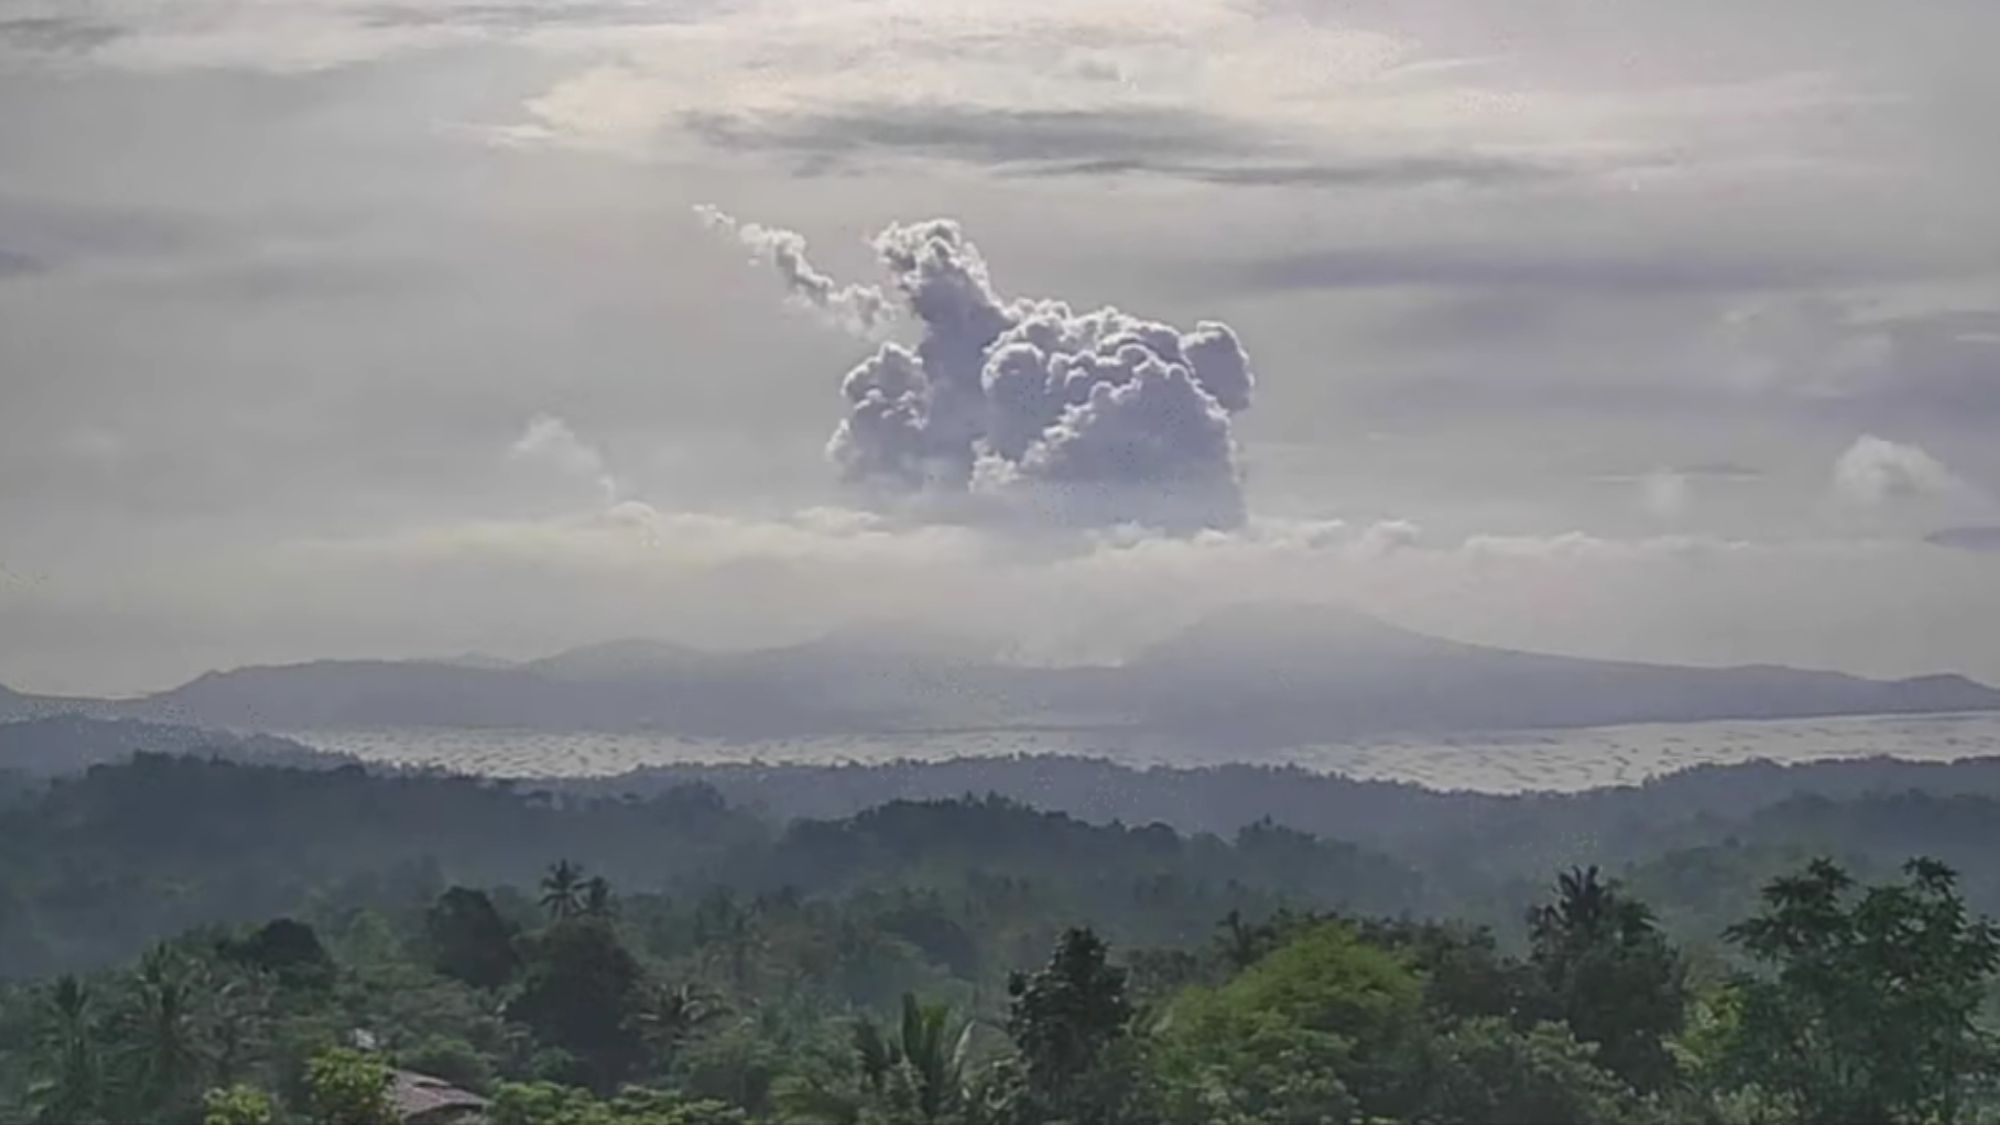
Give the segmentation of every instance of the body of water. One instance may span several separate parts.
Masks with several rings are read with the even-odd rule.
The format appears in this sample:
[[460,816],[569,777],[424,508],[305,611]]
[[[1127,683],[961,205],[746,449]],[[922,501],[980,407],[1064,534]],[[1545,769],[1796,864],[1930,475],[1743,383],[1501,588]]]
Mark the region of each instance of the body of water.
[[644,767],[696,762],[839,764],[1023,754],[1060,754],[1103,758],[1131,765],[1211,765],[1234,761],[1293,765],[1325,773],[1491,792],[1568,791],[1633,783],[1694,766],[1762,760],[1789,762],[1884,756],[1931,762],[2000,755],[2000,712],[1962,715],[1894,716],[1659,724],[1436,737],[1378,737],[1237,754],[1198,749],[1159,738],[1094,731],[994,731],[813,737],[751,742],[728,742],[649,733],[577,733],[445,728],[314,730],[286,734],[297,741],[374,762],[504,777],[576,777],[613,775]]

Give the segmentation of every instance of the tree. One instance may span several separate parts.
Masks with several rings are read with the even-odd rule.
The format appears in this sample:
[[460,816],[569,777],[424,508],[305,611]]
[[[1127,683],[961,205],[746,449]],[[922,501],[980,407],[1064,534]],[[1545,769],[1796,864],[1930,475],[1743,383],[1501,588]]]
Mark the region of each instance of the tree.
[[634,1017],[640,1035],[658,1056],[671,1056],[694,1034],[723,1015],[726,1009],[700,986],[683,983],[670,987],[658,985],[647,988]]
[[1496,1017],[1471,1018],[1440,1036],[1430,1053],[1417,1120],[1458,1122],[1473,1125],[1519,1122],[1540,1125],[1605,1125],[1637,1118],[1633,1093],[1619,1079],[1596,1066],[1590,1046],[1580,1043],[1560,1024],[1542,1023],[1522,1033]]
[[1663,1089],[1674,1080],[1675,1066],[1666,1044],[1684,1025],[1687,996],[1684,967],[1678,955],[1657,928],[1647,906],[1624,895],[1616,883],[1601,879],[1596,866],[1561,873],[1555,902],[1530,909],[1531,961],[1540,971],[1558,1014],[1581,1041],[1598,1044],[1600,1063],[1642,1092]]
[[869,1018],[855,1022],[854,1045],[863,1087],[877,1106],[917,1125],[935,1125],[957,1108],[964,1096],[964,1076],[972,1024],[954,1017],[949,1004],[921,1004],[913,993],[903,995],[898,1027],[892,1036]]
[[1903,883],[1869,887],[1856,898],[1848,872],[1823,857],[1764,888],[1762,912],[1727,929],[1725,937],[1771,968],[1771,975],[1739,980],[1738,1027],[1729,1055],[1738,1076],[1786,1101],[1799,1121],[1917,1121],[1947,1123],[1962,1119],[1968,1087],[1995,1063],[1992,1038],[1973,1023],[1975,1014],[2000,961],[2000,931],[1987,919],[1972,920],[1958,891],[1954,871],[1931,859],[1914,859],[1905,865]]
[[433,966],[443,974],[479,988],[498,988],[510,980],[518,966],[514,927],[501,916],[486,893],[455,885],[444,892],[427,911],[424,924]]
[[1190,988],[1166,1009],[1151,1060],[1150,1085],[1159,1091],[1162,1115],[1174,1125],[1208,1125],[1213,1122],[1267,1125],[1314,1125],[1358,1117],[1407,1116],[1423,1013],[1423,983],[1397,955],[1360,941],[1351,925],[1322,921],[1298,933],[1219,988]]
[[400,1125],[389,1097],[391,1071],[380,1060],[356,1050],[337,1048],[319,1054],[309,1062],[307,1070],[307,1101],[314,1125]]
[[224,942],[220,951],[228,959],[272,975],[288,986],[321,987],[332,983],[335,965],[312,927],[289,918],[280,918],[263,925],[242,941]]
[[172,949],[159,945],[143,957],[133,979],[131,1005],[126,1014],[126,1037],[131,1046],[132,1090],[139,1104],[156,1113],[193,1105],[199,1087],[204,1060],[196,1004],[204,991],[195,979],[196,967]]
[[581,918],[557,924],[528,945],[520,993],[507,1008],[509,1016],[528,1025],[540,1042],[567,1051],[581,1061],[583,1081],[602,1092],[613,1089],[642,1062],[646,1054],[640,1019],[647,983],[643,968],[603,920]]
[[101,1099],[101,1074],[90,990],[73,975],[64,975],[56,980],[44,1002],[40,1029],[41,1068],[45,1074],[34,1085],[31,1095],[36,1121],[73,1125],[96,1120]]
[[549,868],[541,881],[541,904],[553,920],[561,921],[573,918],[581,912],[583,888],[583,867],[563,858]]
[[1029,976],[1015,972],[1009,980],[1010,1008],[1006,1026],[1020,1056],[1026,1106],[1034,1120],[1066,1120],[1086,1125],[1118,1120],[1125,1097],[1126,1076],[1110,1065],[1112,1050],[1127,1035],[1133,1012],[1126,995],[1126,972],[1108,963],[1106,944],[1087,928],[1071,928],[1060,937],[1048,965]]

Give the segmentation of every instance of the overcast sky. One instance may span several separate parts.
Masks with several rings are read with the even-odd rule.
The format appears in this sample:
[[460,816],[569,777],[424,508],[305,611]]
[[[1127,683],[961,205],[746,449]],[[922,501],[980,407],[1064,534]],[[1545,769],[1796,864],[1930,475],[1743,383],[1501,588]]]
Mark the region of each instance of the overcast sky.
[[925,0],[0,0],[0,681],[21,690],[120,692],[162,687],[212,667],[323,656],[527,654],[629,634],[725,645],[790,640],[860,617],[1005,624],[1036,657],[1104,656],[1227,601],[1335,599],[1450,636],[1571,652],[1706,662],[1781,661],[1892,675],[1950,669],[2000,681],[2000,552],[2000,447],[1999,7],[1990,0],[1515,0],[1031,0],[979,5]]

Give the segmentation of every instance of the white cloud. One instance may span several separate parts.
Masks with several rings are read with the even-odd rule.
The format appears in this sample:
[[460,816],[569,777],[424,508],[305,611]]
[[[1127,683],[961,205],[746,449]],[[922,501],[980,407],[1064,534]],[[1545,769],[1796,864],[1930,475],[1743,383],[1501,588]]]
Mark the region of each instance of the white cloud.
[[594,487],[607,507],[617,504],[620,492],[619,484],[600,450],[582,440],[563,419],[543,413],[531,419],[522,433],[508,449],[510,458],[542,464],[565,476],[589,483]]
[[1921,500],[1949,498],[1967,492],[1969,487],[1944,464],[1918,445],[1899,443],[1865,433],[1836,460],[1831,485],[1839,501],[1863,509],[1874,509]]

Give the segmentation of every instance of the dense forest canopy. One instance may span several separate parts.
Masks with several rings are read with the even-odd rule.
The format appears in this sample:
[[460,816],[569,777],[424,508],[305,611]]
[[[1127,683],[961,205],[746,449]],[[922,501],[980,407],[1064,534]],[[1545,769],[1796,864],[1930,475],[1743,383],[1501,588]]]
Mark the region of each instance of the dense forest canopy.
[[[757,1123],[1267,1125],[1354,1121],[1975,1121],[1995,1109],[1984,1010],[2000,940],[1980,916],[1994,890],[1980,863],[2000,832],[1994,797],[1866,791],[1671,816],[1634,793],[1555,803],[1438,797],[1471,810],[1457,837],[1374,833],[1364,847],[1260,818],[1224,834],[1089,820],[988,794],[888,802],[844,816],[787,821],[731,803],[715,785],[685,779],[638,793],[542,790],[480,780],[146,755],[17,788],[0,816],[0,1068],[0,1121],[389,1121],[411,1073],[455,1091],[498,1125]],[[1603,822],[1621,821],[1611,866],[1542,862],[1590,851]],[[1576,810],[1530,837],[1528,810]],[[1811,1067],[1783,1044],[1812,1044]]]

